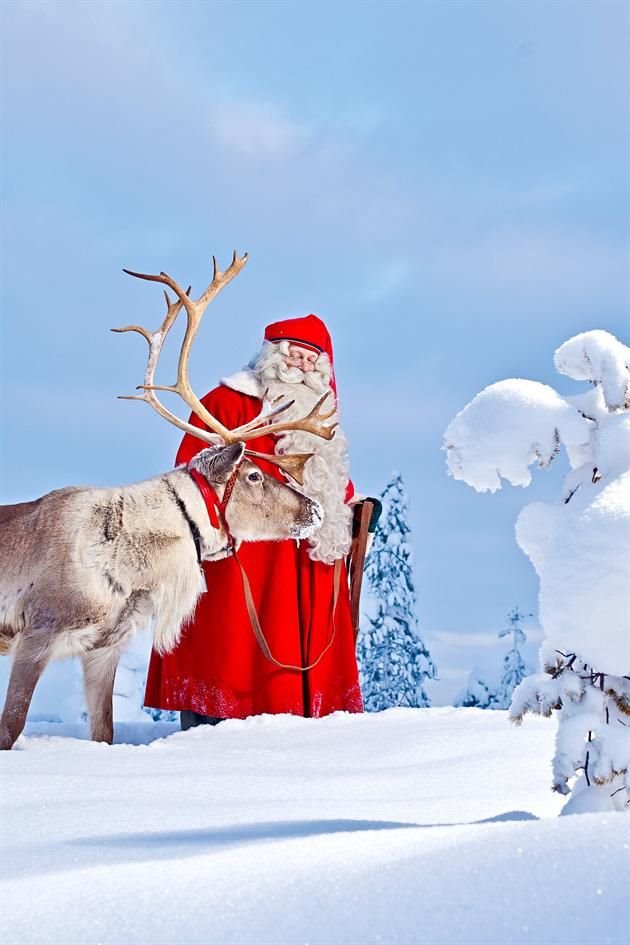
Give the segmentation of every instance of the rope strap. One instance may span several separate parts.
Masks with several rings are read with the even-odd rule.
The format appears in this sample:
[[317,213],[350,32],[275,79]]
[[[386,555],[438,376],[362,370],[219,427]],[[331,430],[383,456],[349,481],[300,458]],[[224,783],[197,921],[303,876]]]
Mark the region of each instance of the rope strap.
[[301,672],[306,672],[316,667],[333,643],[336,631],[336,611],[340,588],[342,559],[337,559],[334,564],[333,584],[332,619],[332,632],[328,642],[316,660],[305,666],[299,666],[280,662],[273,655],[262,630],[255,606],[248,577],[235,549],[233,553],[239,566],[241,574],[246,605],[251,625],[259,645],[264,655],[268,660],[279,668]]
[[300,672],[306,672],[316,667],[334,642],[336,630],[336,610],[340,591],[342,559],[337,559],[334,564],[333,580],[332,627],[330,639],[316,660],[305,667],[280,662],[273,655],[264,634],[257,614],[249,580],[236,551],[235,543],[228,526],[225,511],[233,490],[238,473],[238,465],[228,481],[224,492],[223,501],[219,500],[214,489],[196,469],[189,469],[190,474],[202,493],[212,527],[219,529],[222,525],[227,533],[232,553],[240,571],[247,610],[253,632],[264,656],[272,663],[280,668]]

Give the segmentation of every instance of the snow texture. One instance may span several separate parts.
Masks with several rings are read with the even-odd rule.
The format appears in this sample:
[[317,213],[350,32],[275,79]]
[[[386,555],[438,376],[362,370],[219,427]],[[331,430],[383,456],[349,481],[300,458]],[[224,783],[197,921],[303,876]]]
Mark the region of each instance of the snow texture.
[[630,350],[616,338],[605,331],[593,330],[573,337],[558,348],[554,356],[554,364],[558,372],[577,380],[585,380],[598,384],[601,388],[605,402],[609,410],[620,410],[630,408]]
[[447,453],[447,465],[452,476],[465,482],[479,492],[498,491],[502,477],[513,485],[528,486],[531,481],[530,466],[535,463],[543,467],[549,466],[558,451],[560,442],[572,447],[583,447],[589,443],[592,423],[577,412],[568,402],[549,386],[528,380],[513,379],[499,382],[484,389],[455,418],[446,430],[444,447]]
[[590,381],[592,390],[566,399],[547,386],[528,381],[508,380],[485,389],[451,422],[444,437],[450,474],[480,491],[500,489],[501,477],[517,485],[529,484],[531,463],[547,466],[564,443],[571,468],[558,503],[533,502],[521,511],[516,526],[517,541],[533,563],[540,580],[539,613],[546,644],[541,660],[542,673],[523,682],[516,690],[511,712],[518,721],[527,710],[547,714],[554,708],[560,711],[560,725],[554,769],[554,789],[569,792],[569,778],[582,771],[579,794],[566,810],[586,809],[591,797],[594,809],[612,808],[629,803],[630,709],[627,692],[630,663],[630,349],[605,331],[590,331],[570,339],[555,352],[556,369],[575,379]]
[[146,630],[135,634],[128,643],[121,655],[116,672],[113,697],[114,720],[125,722],[139,722],[146,721],[147,712],[143,708],[148,662],[153,634],[151,627]]
[[[553,751],[554,724],[529,716],[518,733],[506,722],[506,713],[443,709],[393,709],[379,714],[339,714],[316,720],[285,716],[263,716],[195,729],[144,745],[116,744],[111,747],[52,734],[68,730],[62,725],[30,725],[12,752],[2,754],[3,905],[0,932],[3,945],[181,945],[384,945],[621,945],[627,941],[630,907],[627,886],[630,841],[627,818],[615,812],[585,814],[580,819],[556,817],[562,800],[548,790],[548,764]],[[117,737],[146,741],[145,732],[165,732],[169,725],[151,724],[117,726]]]

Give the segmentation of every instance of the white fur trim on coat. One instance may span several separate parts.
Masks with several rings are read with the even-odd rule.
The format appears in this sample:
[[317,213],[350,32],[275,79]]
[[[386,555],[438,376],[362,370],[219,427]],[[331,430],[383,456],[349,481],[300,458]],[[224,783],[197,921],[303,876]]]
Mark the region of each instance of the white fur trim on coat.
[[264,392],[264,389],[254,372],[247,368],[229,376],[220,378],[220,384],[225,386],[240,393],[255,397],[262,400]]

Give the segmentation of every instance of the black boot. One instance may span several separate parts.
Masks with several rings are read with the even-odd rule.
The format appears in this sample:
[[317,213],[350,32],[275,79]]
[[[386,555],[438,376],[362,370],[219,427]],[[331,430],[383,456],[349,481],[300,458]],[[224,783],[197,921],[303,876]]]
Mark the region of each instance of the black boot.
[[204,715],[190,710],[184,710],[180,712],[180,720],[181,730],[185,731],[193,727],[201,725],[216,725],[225,719],[222,718]]

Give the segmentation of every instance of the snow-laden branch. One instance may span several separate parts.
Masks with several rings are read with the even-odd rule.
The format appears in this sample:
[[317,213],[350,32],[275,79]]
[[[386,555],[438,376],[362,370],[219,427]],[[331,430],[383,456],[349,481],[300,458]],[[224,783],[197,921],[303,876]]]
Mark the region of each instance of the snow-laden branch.
[[558,372],[577,380],[587,380],[602,388],[604,400],[609,411],[621,410],[630,407],[630,349],[608,332],[601,330],[594,330],[574,336],[557,349],[554,356],[554,363]]
[[444,441],[449,471],[454,478],[462,480],[479,492],[496,491],[501,488],[501,477],[513,485],[528,486],[531,481],[530,465],[549,467],[561,444],[567,445],[570,461],[578,454],[581,460],[590,443],[593,423],[549,386],[529,380],[512,379],[499,382],[484,389],[454,419],[446,430]]

